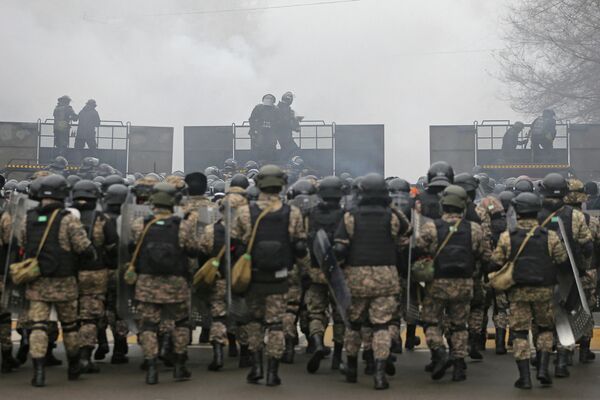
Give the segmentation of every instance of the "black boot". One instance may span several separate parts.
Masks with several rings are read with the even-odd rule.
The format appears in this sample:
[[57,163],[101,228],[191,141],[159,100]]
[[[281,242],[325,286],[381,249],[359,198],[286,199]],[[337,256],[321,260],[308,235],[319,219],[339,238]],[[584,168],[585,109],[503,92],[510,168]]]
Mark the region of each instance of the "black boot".
[[306,354],[311,354],[313,353],[315,349],[314,348],[314,343],[310,340],[308,340],[307,346],[305,352],[306,350]]
[[111,359],[111,364],[124,364],[128,363],[128,358],[126,355],[128,351],[127,337],[119,335],[114,335],[114,344],[113,351]]
[[585,364],[590,362],[589,358],[588,358],[590,351],[590,339],[585,337],[582,337],[580,341],[579,352],[579,363]]
[[170,367],[174,367],[174,354],[172,350],[172,344],[171,337],[170,333],[166,333],[158,336],[159,342],[159,354],[158,358],[162,361],[165,366]]
[[211,363],[209,364],[208,369],[210,371],[216,371],[220,370],[223,366],[223,344],[215,342],[214,341],[212,345],[213,349],[213,359]]
[[[187,354],[175,354],[175,360],[173,374],[173,378],[177,381],[181,381],[189,379],[191,376],[191,372],[187,368],[185,364],[187,359]],[[221,351],[221,362],[222,360],[222,352],[223,344],[220,345]]]
[[453,363],[453,370],[452,381],[458,382],[466,380],[466,365],[464,359],[460,358],[461,359],[454,359],[452,363]]
[[364,371],[365,375],[373,375],[375,371],[375,363],[374,354],[373,350],[367,350],[363,351],[363,358],[365,362],[365,369]]
[[145,362],[147,366],[146,375],[146,383],[149,385],[154,385],[158,383],[158,374],[157,361],[156,357],[151,359],[146,359]]
[[91,359],[92,355],[93,347],[89,346],[85,346],[81,348],[81,360],[80,365],[82,374],[96,373],[101,372],[99,368]]
[[385,371],[387,362],[387,360],[376,359],[375,363],[374,386],[376,390],[384,390],[389,388],[389,384],[387,380]]
[[47,350],[45,357],[44,365],[47,367],[58,366],[62,365],[62,361],[56,358],[53,354],[53,349],[56,347],[55,342],[49,340]]
[[343,344],[341,343],[334,342],[334,347],[332,359],[331,369],[334,370],[339,370],[341,364],[342,356]]
[[12,352],[12,348],[8,348],[2,350],[1,354],[2,360],[0,369],[1,373],[9,373],[20,366],[19,362],[13,358]]
[[438,380],[442,378],[450,364],[448,362],[448,353],[444,347],[441,347],[434,350],[434,363],[432,371],[431,376],[433,380]]
[[509,330],[508,334],[507,345],[508,347],[512,347],[513,346],[514,334],[512,330]]
[[267,378],[266,385],[269,386],[277,386],[281,384],[281,380],[279,376],[278,377],[279,360],[274,358],[268,358],[267,374]]
[[544,385],[552,385],[552,379],[549,370],[550,356],[550,352],[544,352],[538,351],[539,357],[538,365],[537,369],[536,378]]
[[41,387],[45,386],[45,377],[44,362],[44,358],[35,358],[31,361],[33,361],[33,368],[34,366],[33,377],[31,383],[33,387]]
[[424,371],[430,373],[433,371],[434,366],[436,362],[436,356],[433,350],[430,349],[430,363],[425,366]]
[[307,371],[312,374],[318,371],[320,364],[321,360],[325,357],[325,352],[323,340],[323,334],[316,334],[311,337],[315,350],[307,365]]
[[17,360],[21,365],[25,363],[27,360],[28,355],[29,351],[29,340],[30,330],[26,329],[22,329],[20,333],[21,333],[21,337],[19,349],[18,349],[16,357]]
[[248,345],[241,345],[240,348],[240,357],[238,367],[241,368],[247,368],[251,366],[252,365],[252,361],[250,353],[248,347]]
[[99,327],[97,335],[98,342],[98,346],[94,354],[94,360],[104,360],[106,356],[110,350],[106,333],[106,329],[100,329]]
[[530,374],[530,359],[524,360],[518,360],[516,361],[519,372],[519,378],[514,384],[515,387],[521,389],[532,389],[532,384]]
[[401,336],[399,336],[395,338],[394,337],[392,338],[391,343],[390,352],[394,354],[402,354],[403,350],[403,345]]
[[81,363],[80,352],[78,351],[76,355],[70,356],[68,358],[68,380],[78,380],[81,373]]
[[357,376],[358,358],[355,356],[347,356],[347,361],[345,365],[344,366],[344,374],[346,377],[346,382],[352,383],[356,383],[357,381]]
[[567,365],[569,366],[573,366],[573,359],[574,351],[572,350],[568,350],[567,353]]
[[281,362],[287,364],[293,364],[294,362],[295,351],[294,342],[294,338],[285,336],[285,347]]
[[414,350],[415,347],[420,345],[421,342],[420,337],[416,336],[416,325],[414,324],[407,324],[406,333],[405,348],[408,350]]
[[[563,378],[571,376],[568,370],[568,350],[561,349],[557,351],[557,360],[555,368],[555,377],[559,378]],[[538,372],[539,374],[539,369]]]
[[227,333],[228,343],[228,357],[234,358],[233,357],[238,357],[238,350],[236,342],[236,336],[230,333]]
[[263,372],[263,361],[262,350],[257,352],[251,353],[251,357],[252,363],[251,369],[247,377],[247,383],[256,383],[264,377]]
[[390,355],[387,359],[385,365],[385,373],[390,376],[394,376],[396,372],[395,363],[394,365],[395,359],[390,353]]
[[508,352],[507,351],[505,343],[506,335],[506,329],[502,328],[496,328],[495,337],[495,353],[498,355],[504,355]]
[[481,360],[483,359],[483,355],[481,354],[479,350],[481,338],[479,333],[471,332],[469,334],[469,357],[474,360]]

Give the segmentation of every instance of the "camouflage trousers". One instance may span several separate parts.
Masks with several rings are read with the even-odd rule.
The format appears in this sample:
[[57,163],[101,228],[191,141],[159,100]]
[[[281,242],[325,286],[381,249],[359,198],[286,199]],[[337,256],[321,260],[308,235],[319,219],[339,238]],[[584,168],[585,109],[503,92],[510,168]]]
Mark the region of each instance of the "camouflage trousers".
[[105,306],[108,281],[108,269],[93,271],[80,271],[78,275],[79,301],[79,312],[80,328],[79,332],[80,338],[80,346],[85,346],[94,347],[97,342],[98,323],[105,314]]
[[[11,332],[11,315],[8,311],[3,309],[0,304],[0,348],[3,350],[7,350],[12,349]],[[0,299],[2,298],[4,277],[0,274]]]
[[157,358],[159,352],[158,341],[158,337],[159,325],[164,321],[174,321],[174,327],[172,330],[172,338],[175,354],[185,354],[190,339],[189,316],[189,308],[186,302],[161,304],[157,303],[139,302],[137,309],[140,326],[140,340],[145,359]]
[[225,279],[218,279],[215,283],[215,285],[210,293],[209,300],[211,318],[211,322],[209,340],[212,343],[226,344],[227,340],[227,309],[226,298],[227,284]]
[[470,311],[468,319],[468,323],[469,333],[476,334],[480,333],[484,325],[484,322],[487,318],[488,303],[486,305],[487,291],[481,279],[474,279],[473,292],[473,297],[470,304]]
[[[260,352],[264,346],[266,351],[266,356],[271,358],[280,359],[283,354],[285,343],[282,321],[287,305],[287,294],[276,294],[266,295],[250,292],[246,298],[251,320],[245,327],[248,335],[248,343],[250,352]],[[266,347],[264,344],[265,330],[267,333],[267,338]]]
[[48,346],[48,338],[49,334],[48,329],[50,315],[52,306],[55,307],[63,332],[63,340],[66,352],[68,356],[75,356],[79,351],[78,316],[78,303],[76,299],[75,301],[57,302],[30,301],[28,313],[29,319],[31,321],[30,352],[32,358],[41,358],[45,356]]
[[283,319],[283,330],[285,337],[296,338],[297,336],[297,331],[296,322],[299,314],[302,297],[302,290],[299,266],[296,264],[290,272],[289,270],[288,281],[287,305]]
[[554,319],[552,307],[552,288],[520,287],[509,291],[510,311],[509,322],[513,336],[513,351],[515,359],[520,360],[530,359],[530,349],[528,337],[529,331],[534,323],[537,333],[535,336],[535,344],[537,351],[552,352],[553,342]]
[[344,334],[345,328],[344,323],[336,307],[327,285],[312,283],[306,292],[305,299],[307,305],[309,320],[309,336],[320,335],[324,335],[327,326],[329,322],[329,309],[333,320],[333,341],[336,343],[343,343],[344,339]]
[[[588,270],[585,275],[581,279],[581,281],[588,305],[590,309],[594,308],[597,301],[596,287],[597,283],[597,270],[593,269],[594,270]],[[587,338],[593,338],[593,327],[591,327],[584,336]]]
[[447,324],[451,347],[451,358],[456,359],[461,359],[466,357],[468,353],[468,337],[467,324],[469,317],[473,291],[471,279],[437,279],[428,286],[423,303],[423,307],[421,315],[425,329],[426,339],[428,347],[433,350],[444,347],[443,330],[442,322]]
[[120,318],[117,311],[117,289],[116,274],[114,270],[109,270],[108,279],[108,283],[105,307],[105,316],[100,321],[98,325],[99,329],[106,329],[107,326],[110,326],[113,335],[127,336],[129,329],[126,321]]
[[506,292],[501,292],[492,290],[493,299],[493,317],[492,317],[495,328],[507,329],[508,325],[508,311],[510,307],[508,299]]
[[348,318],[350,322],[350,328],[345,331],[344,343],[346,351],[349,356],[356,356],[360,350],[361,344],[361,327],[366,323],[370,323],[372,330],[372,334],[371,347],[374,353],[375,359],[388,359],[390,351],[391,341],[389,328],[389,324],[397,307],[397,295],[390,295],[388,296],[357,298],[353,298],[352,303],[348,311]]

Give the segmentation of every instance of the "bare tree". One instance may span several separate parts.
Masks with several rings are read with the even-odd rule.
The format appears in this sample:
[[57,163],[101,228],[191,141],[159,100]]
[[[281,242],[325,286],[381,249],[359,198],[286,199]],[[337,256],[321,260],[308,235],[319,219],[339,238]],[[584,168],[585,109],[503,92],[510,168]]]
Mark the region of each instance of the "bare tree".
[[600,122],[600,0],[521,0],[511,8],[507,23],[508,27],[505,37],[508,46],[497,55],[502,68],[502,78],[509,86],[512,107],[517,111],[535,115],[545,108],[554,108],[560,118],[567,118],[577,121]]

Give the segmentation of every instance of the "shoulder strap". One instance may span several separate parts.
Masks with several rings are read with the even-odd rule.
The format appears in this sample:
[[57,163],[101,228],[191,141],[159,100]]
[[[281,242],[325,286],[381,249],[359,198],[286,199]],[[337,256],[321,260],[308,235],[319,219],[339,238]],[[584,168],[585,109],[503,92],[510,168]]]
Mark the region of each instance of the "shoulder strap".
[[519,248],[512,261],[514,263],[520,255],[524,249],[525,246],[528,242],[535,232],[535,231],[538,226],[533,226],[530,230],[521,244]]
[[45,231],[44,232],[42,239],[38,247],[37,254],[36,252],[36,260],[39,256],[46,241],[49,234],[49,232],[56,218],[56,217],[60,211],[60,209],[55,209],[57,210],[54,210],[51,216]]
[[556,214],[559,211],[557,210],[553,212],[542,222],[543,223],[539,226],[544,227],[545,227]]
[[438,257],[441,252],[455,232],[457,231],[458,227],[463,220],[464,219],[459,219],[449,230],[449,231],[441,245],[438,248],[434,257],[434,260]]
[[138,258],[141,247],[149,229],[153,224],[162,219],[168,218],[168,216],[163,217],[157,216],[147,223],[139,239],[134,252],[131,259],[130,264],[134,265]]
[[251,235],[248,246],[246,252],[249,253],[251,252],[253,247],[259,224],[264,217],[270,212],[273,206],[272,204],[269,204],[260,214],[255,222]]

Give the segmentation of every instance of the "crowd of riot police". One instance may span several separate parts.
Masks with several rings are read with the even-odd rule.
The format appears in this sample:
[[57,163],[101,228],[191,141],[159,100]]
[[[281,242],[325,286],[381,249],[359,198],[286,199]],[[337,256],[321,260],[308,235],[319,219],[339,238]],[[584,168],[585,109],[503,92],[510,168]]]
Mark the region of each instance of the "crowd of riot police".
[[[324,359],[331,356],[331,368],[342,372],[347,382],[356,383],[361,350],[365,374],[373,376],[375,389],[388,389],[387,376],[395,374],[396,355],[421,345],[417,329],[422,326],[432,362],[424,368],[437,381],[451,368],[453,382],[467,379],[465,359],[482,360],[488,335],[488,309],[492,309],[496,355],[504,355],[512,347],[519,373],[516,388],[531,389],[530,366],[536,367],[536,379],[543,385],[551,385],[553,377],[566,378],[578,345],[580,364],[596,358],[590,347],[594,327],[586,305],[595,306],[597,254],[600,242],[600,224],[592,211],[599,207],[598,185],[553,173],[538,181],[525,176],[496,182],[485,174],[455,173],[444,161],[433,164],[425,177],[412,184],[402,178],[377,175],[321,177],[309,174],[297,157],[287,169],[250,162],[242,166],[230,158],[221,169],[213,166],[203,172],[124,175],[93,158],[85,158],[79,171],[66,177],[62,160],[22,182],[11,180],[3,184],[4,206],[0,226],[4,272],[0,327],[3,374],[33,362],[32,386],[45,386],[45,369],[63,363],[52,353],[61,329],[70,380],[101,371],[95,361],[104,359],[112,351],[111,364],[128,363],[128,348],[135,338],[143,350],[147,384],[159,383],[158,362],[173,368],[174,380],[188,380],[192,371],[186,366],[193,329],[201,328],[200,342],[212,344],[213,358],[207,370],[218,371],[224,367],[224,348],[248,371],[247,382],[280,385],[279,363],[294,363],[300,334],[306,335],[310,357],[306,367],[308,374],[317,373]],[[13,280],[18,261],[35,259],[40,267],[19,286]],[[511,262],[510,285],[500,290],[490,282],[495,272],[505,272]],[[578,312],[587,321],[583,330],[556,316]],[[570,304],[555,302],[555,286],[566,286]],[[234,284],[237,270],[249,272],[245,285]],[[12,349],[13,322],[21,339],[17,350]],[[333,349],[328,348],[323,337],[331,324]],[[112,350],[106,332],[113,334]]]

